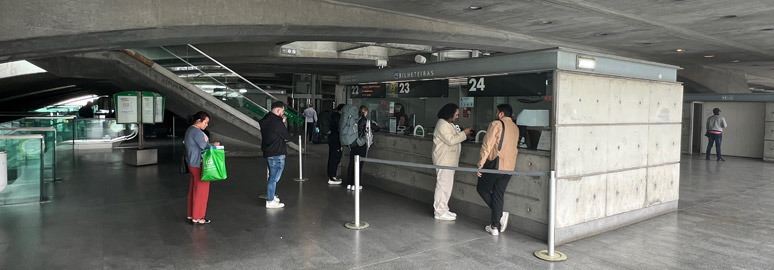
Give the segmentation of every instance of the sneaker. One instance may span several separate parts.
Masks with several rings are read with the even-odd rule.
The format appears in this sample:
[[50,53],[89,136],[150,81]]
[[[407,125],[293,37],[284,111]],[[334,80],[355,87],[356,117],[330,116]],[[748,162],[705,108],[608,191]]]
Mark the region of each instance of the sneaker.
[[347,185],[347,190],[353,190],[352,187],[354,185]]
[[491,235],[495,236],[499,235],[499,230],[489,225],[488,224],[485,228],[485,231],[489,233],[491,233]]
[[450,212],[447,212],[443,214],[439,216],[440,215],[435,215],[435,217],[433,218],[440,220],[452,221],[456,220],[456,217],[451,215]]
[[333,177],[335,181],[341,182],[344,181],[340,178],[338,177]]
[[446,213],[448,213],[448,214],[454,217],[458,216],[457,215],[456,213],[450,211]]
[[279,197],[275,195],[274,201],[278,203],[280,202],[280,201]]
[[284,207],[284,203],[280,203],[276,198],[274,201],[267,201],[266,204],[266,208],[271,209],[279,208],[283,208]]
[[330,179],[329,177],[328,184],[331,185],[337,185],[342,183],[342,181],[336,179],[331,177]]
[[503,214],[500,220],[501,225],[500,232],[505,232],[506,229],[508,224],[509,216],[509,212],[503,212]]

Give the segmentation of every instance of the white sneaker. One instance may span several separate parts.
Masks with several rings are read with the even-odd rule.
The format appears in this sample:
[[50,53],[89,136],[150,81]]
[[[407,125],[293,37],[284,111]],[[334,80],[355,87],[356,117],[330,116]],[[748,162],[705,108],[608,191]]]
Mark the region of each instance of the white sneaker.
[[274,201],[267,201],[266,204],[266,208],[271,209],[282,208],[284,207],[284,203],[280,203],[279,201],[275,199]]
[[347,190],[353,190],[352,187],[354,185],[347,185]]
[[329,178],[328,183],[330,185],[338,185],[342,183],[342,181],[340,180],[338,180],[334,178]]
[[275,195],[274,201],[278,203],[280,202],[280,201],[279,197]]
[[503,214],[500,220],[501,225],[500,232],[505,232],[506,229],[508,224],[509,216],[509,212],[503,212]]
[[448,213],[448,214],[454,217],[458,216],[457,215],[456,213],[450,211],[446,213]]
[[339,182],[340,182],[344,181],[340,178],[338,177],[333,177],[334,179],[335,180]]
[[494,229],[489,225],[488,225],[485,227],[485,231],[491,233],[491,235],[495,236],[499,235],[499,230],[495,229]]
[[447,212],[443,214],[439,216],[440,215],[435,215],[434,218],[440,220],[452,221],[456,220],[456,217],[451,215],[450,212]]

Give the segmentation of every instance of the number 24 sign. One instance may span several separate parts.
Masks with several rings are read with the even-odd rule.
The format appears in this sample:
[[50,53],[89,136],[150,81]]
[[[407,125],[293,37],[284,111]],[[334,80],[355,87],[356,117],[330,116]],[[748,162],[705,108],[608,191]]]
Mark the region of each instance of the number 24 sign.
[[468,79],[468,83],[469,87],[468,91],[471,92],[481,91],[482,93],[485,89],[485,79],[484,77],[480,77],[476,78],[474,77]]

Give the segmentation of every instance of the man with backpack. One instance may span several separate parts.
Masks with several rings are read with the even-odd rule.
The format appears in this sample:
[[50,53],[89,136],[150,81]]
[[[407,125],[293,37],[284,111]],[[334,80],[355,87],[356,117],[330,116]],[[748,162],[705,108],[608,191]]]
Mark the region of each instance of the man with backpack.
[[[362,189],[362,186],[354,187],[354,170],[355,162],[354,158],[357,154],[362,157],[366,157],[368,149],[373,142],[373,132],[377,132],[381,129],[378,125],[367,119],[369,109],[363,105],[358,108],[353,105],[345,105],[342,111],[342,115],[339,123],[340,139],[342,145],[348,145],[350,148],[350,157],[348,171],[348,176],[346,180],[347,188],[349,190]],[[362,175],[363,161],[360,162],[361,173]]]
[[328,184],[333,185],[337,185],[342,183],[341,179],[336,177],[337,175],[337,169],[341,160],[342,154],[342,146],[339,137],[339,122],[341,118],[341,112],[345,104],[339,104],[334,110],[330,117],[330,133],[327,138],[329,147],[329,151],[327,169],[327,174],[329,178]]

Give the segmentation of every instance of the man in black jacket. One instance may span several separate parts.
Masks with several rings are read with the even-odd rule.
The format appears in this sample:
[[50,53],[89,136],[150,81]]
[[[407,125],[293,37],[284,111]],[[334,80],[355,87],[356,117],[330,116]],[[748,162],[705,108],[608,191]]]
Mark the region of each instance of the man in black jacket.
[[342,180],[336,177],[337,175],[337,169],[342,157],[342,148],[339,136],[339,123],[341,116],[341,110],[344,106],[344,104],[340,104],[335,109],[330,118],[330,133],[328,136],[329,152],[328,159],[327,174],[329,178],[328,184],[335,185],[341,184]]
[[259,121],[261,130],[262,140],[261,148],[263,152],[263,156],[267,158],[267,165],[269,169],[269,177],[267,187],[267,195],[266,208],[280,208],[284,207],[284,203],[280,203],[280,199],[275,196],[276,184],[279,180],[284,169],[287,152],[286,142],[290,140],[290,136],[285,125],[286,117],[284,116],[285,104],[280,101],[272,103],[271,111]]

